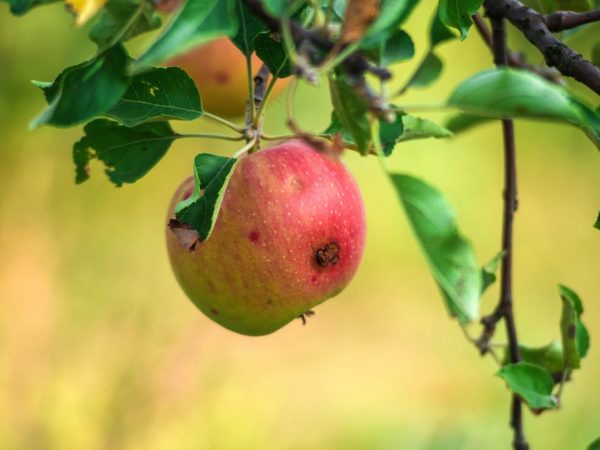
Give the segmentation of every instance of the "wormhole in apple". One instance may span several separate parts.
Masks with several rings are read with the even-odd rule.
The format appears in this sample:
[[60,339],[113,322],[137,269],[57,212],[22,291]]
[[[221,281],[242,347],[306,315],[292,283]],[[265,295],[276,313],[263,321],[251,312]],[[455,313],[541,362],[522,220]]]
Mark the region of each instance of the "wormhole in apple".
[[326,244],[317,250],[316,255],[315,254],[317,264],[321,267],[325,267],[329,265],[336,265],[339,261],[339,245],[335,242],[331,242]]

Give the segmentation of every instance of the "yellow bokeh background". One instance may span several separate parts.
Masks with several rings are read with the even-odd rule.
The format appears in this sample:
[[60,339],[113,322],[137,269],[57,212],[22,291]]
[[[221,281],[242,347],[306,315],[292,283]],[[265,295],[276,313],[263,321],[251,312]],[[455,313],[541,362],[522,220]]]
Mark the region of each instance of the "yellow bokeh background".
[[[4,3],[0,7],[0,429],[0,449],[313,450],[498,450],[510,448],[511,435],[508,425],[509,394],[490,359],[481,359],[446,312],[395,194],[376,160],[351,153],[345,157],[363,192],[368,216],[368,242],[362,266],[350,286],[339,296],[318,307],[305,327],[297,320],[271,336],[253,338],[236,335],[207,320],[182,294],[169,268],[164,242],[165,208],[174,189],[191,171],[193,156],[200,151],[228,154],[237,148],[230,143],[196,140],[177,141],[161,163],[137,184],[116,188],[107,181],[100,164],[92,164],[92,180],[76,187],[70,148],[81,135],[81,128],[27,130],[28,121],[44,107],[43,96],[27,80],[52,80],[64,66],[79,63],[95,51],[60,3],[37,9],[22,18],[11,17]],[[586,308],[584,318],[592,337],[591,351],[565,390],[562,409],[535,417],[526,413],[525,427],[533,449],[558,450],[582,449],[600,434],[600,294],[600,232],[592,227],[600,204],[600,156],[581,131],[567,125],[518,121],[519,210],[516,218],[515,301],[520,338],[531,345],[542,345],[559,336],[560,301],[556,284],[562,282],[580,293]],[[481,264],[499,251],[502,189],[502,150],[499,124],[492,122],[450,140],[427,140],[400,144],[387,163],[392,170],[418,175],[441,189],[455,207],[461,229],[473,242]],[[490,54],[473,31],[465,41],[445,44],[438,51],[447,66],[440,80],[429,90],[417,90],[397,100],[401,104],[419,105],[443,102],[451,88],[467,75],[490,66]],[[302,86],[296,101],[298,120],[304,128],[319,131],[326,127],[330,109],[326,89]],[[430,0],[419,5],[407,27],[416,42],[417,59],[396,66],[396,86],[406,79],[427,47],[427,25],[434,7]],[[283,132],[284,102],[280,97],[271,103],[266,126],[271,133]],[[597,28],[570,41],[579,51],[588,56]],[[483,309],[489,312],[497,298],[497,284],[484,296]],[[216,131],[216,126],[201,120],[177,128]],[[599,98],[577,86],[574,90],[594,105]],[[450,112],[422,113],[424,117],[442,121]],[[518,36],[510,35],[514,48],[530,49]],[[132,46],[142,47],[148,38],[140,38]]]

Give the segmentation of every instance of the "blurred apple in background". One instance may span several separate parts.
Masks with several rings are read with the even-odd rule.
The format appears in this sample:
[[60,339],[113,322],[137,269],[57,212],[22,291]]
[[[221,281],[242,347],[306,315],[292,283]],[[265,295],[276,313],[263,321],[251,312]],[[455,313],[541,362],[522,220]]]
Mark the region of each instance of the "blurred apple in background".
[[[195,82],[199,90],[204,110],[214,114],[231,117],[244,115],[248,97],[248,84],[246,72],[246,61],[242,52],[227,38],[221,38],[206,44],[202,45],[191,50],[168,61],[167,65],[172,65],[180,67],[186,71]],[[253,54],[252,59],[253,75],[257,74],[263,64],[257,56]],[[276,84],[272,92],[274,94],[280,92],[287,84],[287,79],[281,79]]]

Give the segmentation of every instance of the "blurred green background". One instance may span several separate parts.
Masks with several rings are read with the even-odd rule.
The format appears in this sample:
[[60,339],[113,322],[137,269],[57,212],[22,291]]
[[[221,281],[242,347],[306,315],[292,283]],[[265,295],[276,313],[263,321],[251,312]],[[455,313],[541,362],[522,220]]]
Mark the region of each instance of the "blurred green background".
[[[116,189],[108,182],[99,164],[93,164],[91,181],[76,187],[70,147],[82,130],[42,129],[28,133],[27,122],[45,106],[41,93],[28,80],[52,80],[63,67],[86,59],[95,51],[61,4],[40,8],[21,18],[11,17],[4,3],[0,7],[0,293],[0,449],[171,449],[318,450],[355,449],[492,450],[509,448],[508,391],[495,374],[494,362],[480,357],[448,317],[396,197],[375,159],[349,154],[345,157],[363,191],[368,215],[369,236],[363,263],[352,284],[339,296],[318,307],[306,327],[297,320],[271,336],[253,338],[236,335],[209,321],[183,296],[170,269],[163,240],[167,202],[178,183],[191,172],[193,155],[201,151],[229,153],[236,148],[229,143],[195,140],[177,142],[161,163],[137,184]],[[600,233],[592,228],[600,203],[600,157],[580,130],[557,124],[517,122],[520,205],[516,221],[515,290],[517,320],[522,341],[541,346],[557,336],[560,310],[557,282],[565,283],[580,293],[586,308],[584,317],[593,338],[590,354],[565,391],[562,410],[526,419],[526,430],[534,449],[559,450],[581,449],[600,434],[600,347],[596,340],[600,333]],[[403,143],[388,162],[391,168],[421,176],[442,190],[455,207],[462,230],[472,239],[482,264],[499,250],[502,183],[500,125],[491,123],[450,140]],[[448,67],[432,89],[408,93],[400,104],[440,103],[459,80],[490,65],[491,56],[473,31],[465,42],[447,43],[438,50]],[[330,108],[326,91],[303,86],[296,100],[301,126],[320,132],[327,125]],[[427,27],[434,3],[423,2],[407,27],[416,42],[417,59],[397,66],[397,84],[406,79],[427,46]],[[271,133],[283,132],[284,101],[280,98],[272,102],[266,127]],[[572,45],[588,56],[596,29],[573,38]],[[496,285],[484,298],[484,310],[492,309],[498,293]],[[184,128],[217,130],[202,119]],[[510,36],[515,49],[529,49],[518,36]],[[576,88],[590,102],[598,104],[598,97]],[[448,113],[423,115],[441,121]]]

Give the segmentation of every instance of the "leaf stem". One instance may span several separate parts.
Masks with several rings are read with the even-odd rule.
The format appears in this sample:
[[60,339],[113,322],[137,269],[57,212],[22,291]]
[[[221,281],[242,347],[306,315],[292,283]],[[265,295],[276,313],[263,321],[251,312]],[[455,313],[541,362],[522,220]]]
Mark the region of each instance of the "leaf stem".
[[217,115],[212,114],[208,112],[204,111],[202,117],[204,117],[208,118],[225,126],[238,133],[242,134],[244,133],[244,129],[225,119]]
[[251,57],[246,55],[246,67],[248,87],[248,106],[246,124],[249,125],[253,123],[255,119],[255,114],[254,91],[254,78],[253,74]]
[[176,139],[191,138],[198,138],[215,139],[231,141],[240,141],[245,139],[243,135],[237,136],[230,136],[218,134],[206,133],[193,133],[189,134],[178,134]]

